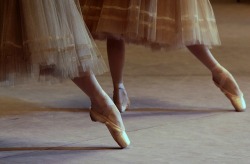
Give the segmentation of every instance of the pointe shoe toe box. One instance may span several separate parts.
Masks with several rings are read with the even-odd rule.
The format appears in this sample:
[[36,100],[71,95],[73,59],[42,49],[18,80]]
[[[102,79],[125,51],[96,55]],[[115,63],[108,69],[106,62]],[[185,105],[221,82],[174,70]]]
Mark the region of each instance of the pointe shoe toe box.
[[120,114],[118,110],[110,113],[108,116],[106,116],[94,111],[95,110],[90,110],[90,114],[91,120],[96,122],[97,121],[105,124],[110,132],[113,138],[121,148],[125,148],[130,145],[130,141],[128,136],[126,133],[125,128],[122,122],[122,117],[121,119]]
[[246,103],[244,98],[242,94],[242,96],[228,96],[227,94],[227,96],[230,100],[232,104],[237,112],[242,112],[246,110]]

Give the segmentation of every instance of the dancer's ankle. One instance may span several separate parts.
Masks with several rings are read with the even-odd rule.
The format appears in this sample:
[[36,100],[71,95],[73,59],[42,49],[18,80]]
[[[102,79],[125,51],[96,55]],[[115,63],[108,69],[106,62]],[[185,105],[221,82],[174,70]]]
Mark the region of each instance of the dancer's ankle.
[[218,64],[214,66],[211,70],[212,74],[214,74],[222,72],[226,70],[222,65]]
[[115,104],[113,102],[108,95],[104,92],[106,94],[103,94],[97,95],[92,98],[91,99],[91,107],[101,113],[103,109],[109,107],[107,106],[111,106]]
[[125,87],[123,83],[123,82],[119,83],[115,83],[113,84],[114,88],[114,90],[119,90],[120,88],[125,89]]

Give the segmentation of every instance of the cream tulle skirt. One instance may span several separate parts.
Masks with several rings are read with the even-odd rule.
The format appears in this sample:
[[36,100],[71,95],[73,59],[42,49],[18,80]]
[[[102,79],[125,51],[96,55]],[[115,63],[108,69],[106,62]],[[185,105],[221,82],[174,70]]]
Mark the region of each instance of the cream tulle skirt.
[[220,39],[218,33],[215,17],[209,0],[80,0],[81,7],[83,12],[84,18],[87,25],[93,35],[98,38],[104,38],[110,35],[124,38],[129,42],[133,42],[153,46],[151,47],[172,48],[182,47],[190,45],[201,44],[211,47],[211,46],[220,45]]
[[63,78],[71,78],[81,76],[87,71],[93,72],[97,74],[103,73],[106,69],[106,66],[96,46],[87,31],[81,14],[79,3],[77,0],[1,0],[0,3],[0,83],[10,84],[30,77],[41,80],[42,79],[50,79],[50,77]]

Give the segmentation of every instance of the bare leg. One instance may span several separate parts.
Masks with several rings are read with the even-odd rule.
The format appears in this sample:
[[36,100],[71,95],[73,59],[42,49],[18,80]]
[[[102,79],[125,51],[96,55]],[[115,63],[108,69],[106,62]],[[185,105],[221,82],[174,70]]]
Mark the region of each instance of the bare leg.
[[243,96],[243,95],[237,83],[231,74],[223,67],[222,67],[214,57],[210,51],[206,46],[202,45],[193,45],[191,46],[187,46],[187,47],[192,53],[194,55],[211,71],[215,84],[220,88],[231,101],[237,111],[241,111],[246,108],[245,102]]
[[84,76],[75,78],[72,80],[86,95],[90,98],[91,102],[91,107],[97,110],[98,110],[99,113],[102,113],[104,108],[110,105],[113,105],[112,101],[108,96],[103,90],[97,81],[94,75],[90,73],[86,73]]
[[114,88],[118,89],[120,87],[124,87],[123,84],[123,73],[125,58],[125,44],[123,39],[118,39],[113,37],[109,37],[107,40],[107,49],[108,57],[112,79]]
[[120,112],[124,112],[128,107],[130,103],[123,82],[123,74],[125,58],[125,44],[123,39],[113,37],[109,37],[107,40],[107,50],[109,63],[110,69],[111,74],[113,83],[114,90],[114,94],[113,96],[114,102],[119,110]]
[[86,73],[84,76],[75,78],[71,80],[78,86],[78,87],[88,95],[91,101],[91,108],[90,115],[92,120],[94,121],[98,121],[102,123],[105,123],[115,141],[119,144],[121,148],[123,148],[127,147],[130,143],[129,139],[125,131],[125,128],[120,114],[118,110],[111,99],[109,97],[103,90],[92,73]]
[[[214,57],[210,51],[206,46],[202,45],[192,45],[194,46],[189,46],[187,47],[192,53],[194,55],[210,70],[213,75],[214,80],[218,83],[219,83],[220,79],[220,74],[218,73],[224,71],[222,70],[223,68]],[[229,89],[233,94],[238,95],[240,94],[239,90],[240,91],[238,86],[237,83],[227,83],[224,85],[228,85],[230,86],[225,86],[225,88],[231,88]]]
[[212,72],[214,67],[215,68],[218,64],[219,65],[218,61],[216,60],[210,51],[206,46],[202,45],[195,45],[191,46],[187,46],[187,47],[192,53],[194,55]]

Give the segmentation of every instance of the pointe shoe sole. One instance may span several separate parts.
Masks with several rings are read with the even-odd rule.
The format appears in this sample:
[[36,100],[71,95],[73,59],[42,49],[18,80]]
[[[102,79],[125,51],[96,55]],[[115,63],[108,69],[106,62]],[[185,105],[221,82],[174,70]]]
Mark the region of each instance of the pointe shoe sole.
[[235,109],[235,111],[240,112],[244,112],[246,109],[246,105],[245,100],[243,96],[243,93],[241,96],[237,96],[230,93],[224,89],[220,87],[218,83],[214,81],[214,83],[225,95],[231,102],[232,106],[233,105]]
[[110,120],[106,117],[92,110],[90,110],[90,116],[91,120],[95,122],[99,122],[105,124],[109,130],[113,138],[121,148],[125,148],[130,145],[130,141],[125,131],[115,124]]

